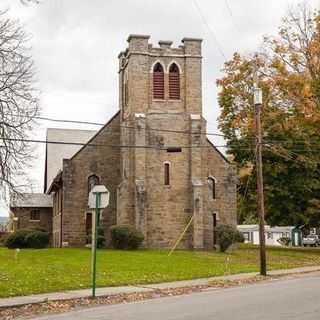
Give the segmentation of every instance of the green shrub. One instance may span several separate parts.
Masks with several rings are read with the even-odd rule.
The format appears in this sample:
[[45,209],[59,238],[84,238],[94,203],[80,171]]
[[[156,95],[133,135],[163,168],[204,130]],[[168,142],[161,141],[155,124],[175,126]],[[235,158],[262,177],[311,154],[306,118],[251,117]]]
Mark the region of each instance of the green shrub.
[[20,230],[15,231],[17,232],[12,233],[6,238],[5,242],[5,246],[9,248],[9,249],[22,248],[26,248],[26,243],[25,238],[29,231],[22,229]]
[[240,232],[234,227],[230,225],[222,225],[215,228],[215,232],[220,251],[225,252],[233,242],[244,242],[244,237],[242,233]]
[[48,233],[43,231],[43,229],[36,227],[26,227],[28,228],[18,230],[8,236],[5,241],[5,246],[9,248],[9,249],[22,248],[40,248],[45,247],[48,245],[49,239],[49,235]]
[[49,233],[41,231],[35,231],[27,234],[25,237],[26,246],[29,248],[44,248],[48,246],[49,240]]
[[243,232],[241,232],[236,229],[234,230],[236,230],[235,237],[235,242],[243,243],[245,242],[245,238],[243,234],[241,233]]
[[110,230],[111,234],[111,239],[113,247],[117,249],[135,249],[139,247],[142,243],[144,239],[144,237],[142,233],[133,226],[131,225],[113,225],[115,226],[111,226]]
[[292,240],[290,237],[282,237],[277,240],[281,245],[289,246]]
[[24,230],[28,232],[28,233],[31,232],[39,231],[41,232],[45,232],[47,231],[39,227],[35,226],[29,226],[23,229],[20,230]]

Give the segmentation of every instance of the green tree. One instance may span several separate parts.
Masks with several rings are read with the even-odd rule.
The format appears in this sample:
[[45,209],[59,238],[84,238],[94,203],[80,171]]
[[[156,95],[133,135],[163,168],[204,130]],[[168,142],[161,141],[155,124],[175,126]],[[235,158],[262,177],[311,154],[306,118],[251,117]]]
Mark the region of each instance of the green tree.
[[[277,37],[265,37],[261,51],[258,56],[259,74],[259,85],[262,89],[264,98],[262,119],[263,133],[263,167],[264,173],[266,221],[271,224],[284,224],[297,225],[306,224],[319,225],[320,221],[320,161],[319,157],[320,137],[320,17],[318,9],[312,12],[303,4],[287,12]],[[252,66],[251,60],[235,52],[232,60],[225,63],[224,76],[216,82],[221,88],[219,99],[221,110],[219,125],[227,140],[228,153],[233,154],[239,165],[239,171],[242,184],[239,194],[239,211],[243,206],[241,222],[255,219],[257,210],[256,199],[256,181],[254,163],[254,122]],[[244,199],[246,185],[251,173],[252,176],[248,184],[247,197]]]

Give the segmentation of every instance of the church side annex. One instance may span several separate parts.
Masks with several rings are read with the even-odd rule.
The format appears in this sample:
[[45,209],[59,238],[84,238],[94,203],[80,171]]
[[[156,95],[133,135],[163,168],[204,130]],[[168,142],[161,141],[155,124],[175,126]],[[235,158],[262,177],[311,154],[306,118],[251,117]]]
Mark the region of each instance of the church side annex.
[[[109,226],[116,224],[133,224],[145,235],[144,247],[172,247],[195,211],[195,219],[180,244],[180,248],[211,248],[215,242],[213,229],[220,224],[236,224],[236,166],[228,161],[206,138],[206,122],[202,115],[201,50],[202,39],[184,38],[179,48],[171,48],[172,41],[159,41],[159,48],[149,43],[149,36],[141,35],[130,35],[128,39],[128,48],[119,54],[119,112],[98,132],[88,141],[89,145],[83,147],[69,159],[64,159],[62,171],[56,176],[48,188],[47,193],[53,195],[53,245],[57,247],[64,246],[84,246],[90,237],[92,213],[87,205],[89,191],[97,184],[104,184],[110,192],[110,205],[100,214],[100,226],[104,231],[109,246],[110,242]],[[167,153],[166,148],[171,146],[182,147],[182,153]]]

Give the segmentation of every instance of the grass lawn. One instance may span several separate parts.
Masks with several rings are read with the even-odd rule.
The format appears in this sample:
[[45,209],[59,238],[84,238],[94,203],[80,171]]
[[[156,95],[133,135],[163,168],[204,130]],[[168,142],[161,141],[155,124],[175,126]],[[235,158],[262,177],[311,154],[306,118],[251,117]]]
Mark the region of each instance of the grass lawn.
[[[112,286],[153,283],[214,276],[232,273],[252,272],[259,270],[259,262],[258,247],[242,244],[230,254],[211,251],[176,251],[168,258],[168,250],[143,250],[123,251],[107,249],[98,250],[97,281],[97,286]],[[0,297],[23,295],[35,293],[58,291],[73,289],[87,288],[91,286],[90,249],[57,249],[53,248],[43,249],[21,249],[16,262],[15,257],[15,251],[0,247]],[[267,249],[267,256],[268,270],[275,269],[283,269],[302,266],[320,265],[320,248],[309,248],[273,247]]]

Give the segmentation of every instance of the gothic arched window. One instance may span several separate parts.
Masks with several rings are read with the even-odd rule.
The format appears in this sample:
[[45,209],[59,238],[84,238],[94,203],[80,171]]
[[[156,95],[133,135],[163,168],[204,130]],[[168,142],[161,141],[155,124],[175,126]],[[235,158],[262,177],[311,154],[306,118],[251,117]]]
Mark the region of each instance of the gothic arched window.
[[154,66],[153,73],[153,98],[155,99],[159,99],[163,100],[164,98],[164,73],[162,65],[159,63],[158,63]]
[[88,195],[90,192],[94,187],[95,186],[99,184],[99,177],[96,175],[94,174],[88,177]]
[[174,63],[170,65],[169,72],[169,99],[172,100],[180,100],[180,77],[179,70],[178,66]]
[[212,197],[213,200],[217,199],[216,198],[216,182],[214,178],[209,177],[207,180],[210,191],[210,193]]

